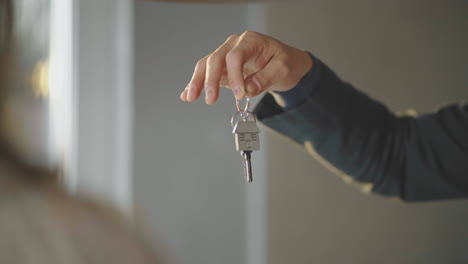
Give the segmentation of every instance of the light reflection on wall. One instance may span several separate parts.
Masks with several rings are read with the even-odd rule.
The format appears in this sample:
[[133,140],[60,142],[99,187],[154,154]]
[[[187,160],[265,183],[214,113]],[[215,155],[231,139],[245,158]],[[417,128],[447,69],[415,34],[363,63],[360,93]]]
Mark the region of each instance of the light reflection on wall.
[[74,94],[73,77],[73,7],[73,0],[51,0],[50,19],[50,48],[49,71],[49,113],[50,117],[49,124],[49,154],[53,163],[61,166],[65,177],[64,182],[71,191],[76,191],[77,178],[75,172],[73,159],[76,149],[74,137],[74,123],[76,111],[73,111],[75,106],[73,99]]
[[48,61],[39,61],[34,68],[31,78],[31,84],[34,96],[45,98],[49,96],[49,65]]

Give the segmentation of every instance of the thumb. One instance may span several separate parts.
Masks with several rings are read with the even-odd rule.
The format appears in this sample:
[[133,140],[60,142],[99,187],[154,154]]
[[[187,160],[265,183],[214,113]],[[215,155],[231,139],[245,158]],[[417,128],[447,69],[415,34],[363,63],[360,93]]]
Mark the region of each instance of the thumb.
[[245,80],[245,82],[247,94],[250,97],[254,97],[258,95],[263,92],[262,86],[259,81],[257,77],[253,75]]
[[272,85],[274,84],[275,80],[275,72],[276,70],[273,63],[272,65],[271,63],[266,65],[263,69],[247,77],[245,80],[246,89],[247,93],[250,97],[254,97],[260,94],[265,91],[269,90]]

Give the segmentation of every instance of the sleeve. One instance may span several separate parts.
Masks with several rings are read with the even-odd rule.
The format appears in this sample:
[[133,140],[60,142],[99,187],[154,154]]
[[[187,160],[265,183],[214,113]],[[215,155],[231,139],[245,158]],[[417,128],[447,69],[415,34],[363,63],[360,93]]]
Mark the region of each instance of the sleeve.
[[313,93],[317,85],[320,80],[320,74],[322,71],[322,62],[316,58],[310,53],[308,53],[314,63],[312,68],[301,80],[294,88],[284,92],[271,92],[275,97],[275,101],[285,110],[291,109],[305,102],[309,96]]
[[297,86],[303,88],[308,87],[309,92],[305,99],[288,108],[277,103],[285,96],[272,93],[266,95],[259,103],[254,112],[262,123],[302,145],[314,156],[339,174],[362,185],[364,189],[386,196],[395,196],[407,201],[462,198],[468,197],[468,105],[464,104],[447,106],[436,112],[416,117],[412,116],[397,116],[391,112],[382,104],[372,99],[341,80],[324,64],[315,59],[321,66],[315,78],[304,78]]

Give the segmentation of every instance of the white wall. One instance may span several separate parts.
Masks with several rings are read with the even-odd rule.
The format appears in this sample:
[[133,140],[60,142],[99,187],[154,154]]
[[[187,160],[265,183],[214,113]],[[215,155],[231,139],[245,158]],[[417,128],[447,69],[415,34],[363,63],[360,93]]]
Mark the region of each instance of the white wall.
[[[66,52],[72,52],[71,56],[72,64],[69,72],[73,88],[70,94],[66,94],[72,98],[71,116],[64,116],[71,119],[62,126],[71,125],[71,135],[68,135],[71,153],[67,153],[67,174],[67,184],[74,191],[85,193],[104,201],[111,203],[126,213],[131,215],[132,203],[131,187],[132,181],[131,177],[132,157],[131,151],[132,135],[133,100],[132,96],[133,52],[132,42],[133,30],[132,20],[133,10],[133,2],[129,0],[102,0],[98,1],[67,1],[68,5],[72,5],[73,24],[71,26],[72,36]],[[60,98],[64,100],[69,98]]]
[[226,89],[221,92],[219,104],[208,106],[201,102],[190,104],[179,101],[179,95],[189,81],[196,61],[209,53],[219,45],[231,34],[242,32],[246,26],[246,5],[198,5],[136,2],[135,17],[135,178],[134,186],[136,210],[151,227],[158,251],[162,256],[162,263],[213,263],[234,264],[245,263],[246,253],[246,183],[242,175],[240,155],[235,151],[229,121],[236,108],[232,93]]
[[[418,112],[428,111],[443,103],[468,99],[468,66],[466,62],[468,58],[468,8],[466,1],[376,1],[317,0],[299,4],[270,4],[267,8],[267,32],[282,40],[313,52],[341,75],[362,90],[383,101],[395,110],[404,110],[413,106]],[[402,263],[467,263],[468,221],[467,201],[433,202],[414,204],[404,204],[399,202],[362,194],[309,158],[302,148],[275,134],[268,132],[268,239],[268,264],[283,263]]]

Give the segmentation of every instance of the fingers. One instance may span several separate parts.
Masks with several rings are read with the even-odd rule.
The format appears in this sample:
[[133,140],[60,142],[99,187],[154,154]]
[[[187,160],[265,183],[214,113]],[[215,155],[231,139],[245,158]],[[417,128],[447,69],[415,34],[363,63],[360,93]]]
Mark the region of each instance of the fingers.
[[280,67],[270,62],[261,70],[249,76],[246,80],[246,90],[249,97],[254,97],[258,95],[264,91],[268,90],[273,82],[274,82],[276,78],[279,73]]
[[228,82],[227,72],[225,68],[224,71],[221,77],[219,86],[222,87],[229,88],[230,90],[229,80]]
[[233,35],[226,40],[224,44],[219,47],[215,52],[208,56],[206,63],[205,88],[206,97],[205,99],[207,104],[213,104],[217,100],[222,76],[225,70],[225,61],[226,55],[232,48],[237,42],[239,36]]
[[[205,75],[206,67],[206,61],[208,57],[205,57],[197,62],[191,81],[189,83],[186,88],[187,91],[185,96],[187,101],[191,102],[195,101],[199,97],[204,86]],[[185,91],[181,94],[181,98],[183,97],[182,96]]]
[[265,91],[270,90],[277,90],[278,87],[287,86],[292,85],[288,81],[288,77],[291,72],[290,68],[287,64],[287,60],[281,57],[277,57],[268,62],[262,69],[246,78],[246,85],[248,96],[254,97]]
[[229,52],[226,56],[226,66],[228,73],[228,82],[233,92],[235,97],[239,100],[243,98],[245,94],[245,87],[243,73],[243,69],[244,59],[241,48],[235,48]]
[[263,91],[262,86],[257,77],[258,76],[253,76],[246,79],[245,84],[246,82],[246,87],[247,95],[250,97],[254,97],[258,95]]
[[240,100],[246,95],[247,84],[252,91],[251,94],[256,94],[260,93],[262,84],[256,83],[260,80],[257,77],[246,82],[244,79],[247,74],[261,70],[267,63],[270,59],[269,55],[261,54],[265,50],[263,45],[267,40],[266,36],[258,33],[247,31],[240,36],[234,35],[230,37],[214,52],[197,63],[192,78],[187,87],[180,95],[182,100],[192,102],[199,98],[202,90],[205,89],[205,100],[207,104],[211,104],[215,102],[219,95],[219,86],[225,86],[231,88],[236,98]]
[[239,38],[235,46],[230,50],[226,56],[226,67],[228,74],[228,81],[236,99],[241,100],[246,94],[246,87],[244,79],[244,67],[247,62],[253,58],[257,57],[261,52],[261,35],[255,32],[245,31]]
[[188,101],[187,97],[188,93],[188,88],[187,88],[185,89],[184,89],[180,96],[180,99],[183,101]]

